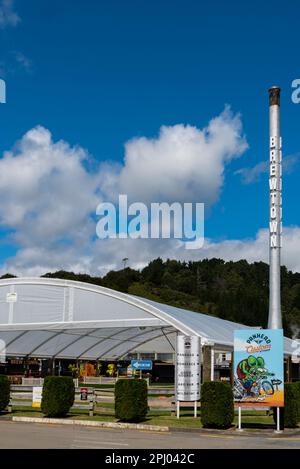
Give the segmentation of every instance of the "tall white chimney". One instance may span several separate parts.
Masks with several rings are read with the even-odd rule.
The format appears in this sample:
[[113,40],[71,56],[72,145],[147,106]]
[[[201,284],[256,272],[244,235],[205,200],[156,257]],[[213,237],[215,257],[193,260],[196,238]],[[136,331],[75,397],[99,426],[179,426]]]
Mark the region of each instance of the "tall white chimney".
[[281,299],[281,274],[280,276],[281,264],[282,230],[282,143],[280,135],[280,87],[274,86],[269,89],[269,103],[270,149],[269,153],[270,171],[269,185],[270,195],[270,211],[269,234],[269,306],[268,328],[273,329],[282,329]]

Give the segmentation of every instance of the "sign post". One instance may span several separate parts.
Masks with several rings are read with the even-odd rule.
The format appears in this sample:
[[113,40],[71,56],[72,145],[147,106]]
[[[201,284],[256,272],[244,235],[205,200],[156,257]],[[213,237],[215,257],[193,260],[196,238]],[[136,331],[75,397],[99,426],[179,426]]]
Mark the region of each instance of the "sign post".
[[279,329],[247,329],[245,330],[236,330],[234,334],[234,386],[233,388],[234,400],[239,409],[239,424],[238,429],[241,430],[241,407],[277,407],[277,429],[280,429],[279,416],[280,407],[284,407],[284,381],[283,358],[283,331]]
[[197,403],[200,399],[200,368],[201,364],[200,361],[201,355],[200,350],[200,338],[197,336],[189,336],[177,335],[176,360],[176,398],[177,418],[180,418],[180,402],[194,402],[194,417],[197,417]]
[[242,431],[241,422],[242,421],[241,414],[241,406],[239,406],[238,409],[238,431]]

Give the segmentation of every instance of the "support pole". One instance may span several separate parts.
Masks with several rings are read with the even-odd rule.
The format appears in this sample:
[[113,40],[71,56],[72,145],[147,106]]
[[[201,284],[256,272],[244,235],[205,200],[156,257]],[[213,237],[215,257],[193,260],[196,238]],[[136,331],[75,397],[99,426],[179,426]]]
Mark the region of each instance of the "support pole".
[[94,416],[94,404],[95,402],[94,389],[90,397],[89,408],[89,416],[92,417]]
[[197,401],[194,401],[194,418],[197,418]]
[[181,418],[180,417],[180,401],[177,401],[176,404],[176,411],[177,419]]
[[280,407],[277,407],[277,424],[275,433],[282,433],[282,431],[280,427]]
[[242,413],[241,411],[242,409],[240,405],[238,408],[238,431],[243,431],[242,428]]
[[212,347],[211,350],[211,381],[214,381],[214,368],[215,354],[214,347]]

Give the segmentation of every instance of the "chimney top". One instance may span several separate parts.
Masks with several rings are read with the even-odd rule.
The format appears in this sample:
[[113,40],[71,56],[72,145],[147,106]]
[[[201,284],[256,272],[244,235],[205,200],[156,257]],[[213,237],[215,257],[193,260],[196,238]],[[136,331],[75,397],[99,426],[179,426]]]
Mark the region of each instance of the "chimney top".
[[269,102],[270,106],[275,105],[281,106],[280,105],[280,94],[281,90],[279,86],[273,86],[268,90],[269,94]]

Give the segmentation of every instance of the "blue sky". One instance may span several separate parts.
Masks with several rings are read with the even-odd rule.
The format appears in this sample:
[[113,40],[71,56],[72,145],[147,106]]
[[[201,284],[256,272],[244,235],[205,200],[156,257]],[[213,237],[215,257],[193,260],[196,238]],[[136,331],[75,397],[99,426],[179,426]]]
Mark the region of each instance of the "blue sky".
[[[238,170],[254,167],[268,158],[268,87],[276,83],[282,87],[282,131],[284,156],[289,156],[289,166],[284,178],[284,227],[298,227],[299,211],[297,190],[300,168],[298,157],[300,150],[299,136],[300,106],[291,102],[291,81],[300,77],[298,44],[300,37],[299,24],[300,6],[298,1],[292,0],[287,4],[281,1],[263,2],[254,0],[249,4],[237,1],[220,1],[211,2],[184,0],[143,1],[49,0],[5,1],[1,8],[7,9],[6,21],[0,21],[0,76],[7,82],[7,104],[0,107],[1,128],[0,155],[9,150],[31,129],[39,125],[50,131],[54,142],[62,139],[72,147],[77,145],[88,151],[98,163],[110,161],[123,164],[125,143],[135,138],[157,138],[161,126],[188,125],[203,129],[229,105],[234,113],[241,113],[242,131],[249,148],[223,166],[225,177],[219,189],[219,195],[207,213],[205,233],[212,243],[219,242],[255,239],[258,232],[268,226],[268,176],[265,171],[247,185]],[[4,268],[28,271],[38,262],[41,269],[49,266],[26,256],[28,264],[14,260],[15,253],[30,248],[27,241],[8,237],[8,233],[22,231],[22,226],[2,222],[0,256]],[[292,244],[299,240],[299,231],[293,231]],[[76,268],[77,263],[66,261],[63,266]],[[32,248],[39,244],[41,249],[47,245],[40,240]],[[300,262],[289,266],[297,271]],[[88,246],[89,255],[93,256],[93,247]],[[139,258],[131,262],[140,264],[144,261]],[[77,267],[82,270],[86,267],[80,262]],[[50,251],[56,246],[54,239]]]

